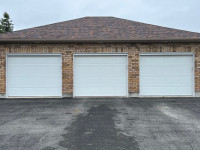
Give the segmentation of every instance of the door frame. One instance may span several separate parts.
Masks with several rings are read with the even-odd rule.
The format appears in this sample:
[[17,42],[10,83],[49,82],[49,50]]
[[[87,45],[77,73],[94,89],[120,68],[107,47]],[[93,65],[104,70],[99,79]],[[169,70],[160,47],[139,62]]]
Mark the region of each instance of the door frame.
[[[73,97],[77,97],[75,95],[75,85],[74,87],[75,83],[74,85],[75,81],[74,83],[75,79],[74,75],[75,69],[74,70],[75,65],[75,61],[74,61],[76,56],[126,56],[126,75],[127,73],[126,78],[127,78],[126,81],[127,86],[126,87],[126,96],[124,97],[128,97],[129,96],[128,89],[129,85],[128,84],[128,74],[129,76],[128,72],[129,74],[128,65],[128,53],[74,53],[73,56]],[[90,96],[93,97],[95,96]],[[98,97],[97,95],[96,97]]]
[[[11,56],[60,56],[61,60],[61,65],[60,63],[61,67],[61,75],[60,73],[61,78],[60,76],[61,82],[61,91],[60,95],[62,96],[58,96],[62,98],[63,96],[62,89],[63,91],[62,86],[62,53],[9,53],[7,54],[6,55],[6,98],[12,98],[14,97],[9,97],[8,94],[8,76],[7,78],[8,74],[8,57]],[[21,97],[16,97],[19,98],[25,98],[22,96],[23,97],[19,96]],[[37,98],[35,97],[28,97],[31,98]],[[43,96],[46,98],[49,96]],[[39,98],[42,96],[38,96]]]
[[[195,53],[193,52],[141,52],[139,55],[139,96],[142,97],[148,97],[148,95],[140,95],[141,88],[140,83],[141,78],[140,77],[140,57],[143,56],[192,56],[192,82],[190,83],[194,84],[192,86],[192,95],[184,96],[186,95],[181,96],[181,95],[168,96],[164,95],[161,97],[192,97],[190,96],[194,97],[195,95]],[[153,97],[160,97],[162,96],[152,95],[150,96]]]

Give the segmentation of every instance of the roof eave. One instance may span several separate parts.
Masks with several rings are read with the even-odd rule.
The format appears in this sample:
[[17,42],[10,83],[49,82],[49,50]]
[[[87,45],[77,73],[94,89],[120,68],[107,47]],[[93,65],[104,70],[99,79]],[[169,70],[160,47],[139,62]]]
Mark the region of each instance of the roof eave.
[[54,44],[67,43],[167,43],[171,42],[173,43],[180,42],[187,43],[192,42],[196,43],[200,42],[200,38],[181,39],[175,38],[177,39],[85,39],[63,40],[55,39],[51,40],[47,39],[0,39],[0,44],[35,44],[40,44],[50,43]]

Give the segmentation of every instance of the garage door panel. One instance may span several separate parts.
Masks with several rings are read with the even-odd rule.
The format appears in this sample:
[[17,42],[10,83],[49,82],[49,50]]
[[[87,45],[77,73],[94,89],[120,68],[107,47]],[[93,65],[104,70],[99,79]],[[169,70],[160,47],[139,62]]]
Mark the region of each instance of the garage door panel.
[[[79,62],[80,63],[76,65],[86,64],[90,64],[88,65],[94,64],[92,65],[97,64],[119,64],[126,63],[126,59],[122,59],[120,58],[125,56],[113,56],[115,55],[111,56],[112,55],[108,56],[110,55],[106,56],[105,54],[102,62],[102,57],[97,56],[93,55],[87,55],[89,56],[83,55],[85,56],[76,56],[74,57],[79,57],[79,59],[77,60],[75,60],[75,62]],[[87,59],[87,62],[84,60]]]
[[60,70],[60,66],[50,67],[46,66],[48,67],[42,66],[44,67],[38,66],[27,66],[27,65],[25,66],[21,65],[23,66],[17,65],[10,65],[7,67],[12,67],[16,69],[14,71],[14,69],[9,72],[11,73],[18,74],[22,74],[21,70],[23,69],[25,74],[31,75],[34,74],[39,74],[37,73],[42,74],[53,74],[57,73],[58,70]]
[[[48,75],[49,78],[58,78],[59,77],[60,79],[60,74],[19,74],[15,74],[15,77],[13,77],[17,79],[22,78],[30,78],[30,75],[34,75],[34,78],[46,78],[47,75]],[[8,78],[12,76],[10,75],[7,76]]]
[[[38,60],[34,62],[34,64],[37,65],[45,64],[52,65],[58,64],[62,61],[59,58],[61,56],[50,55],[46,56],[42,55],[44,56],[40,55],[42,56],[36,55],[34,56],[33,54],[31,57],[32,59],[36,59]],[[31,62],[30,59],[30,57],[26,57],[25,55],[25,57],[21,55],[17,56],[18,55],[12,55],[14,56],[9,56],[10,60],[9,58],[9,64],[13,64],[14,65],[18,64],[25,65],[29,65],[33,64],[32,60]],[[23,61],[22,59],[19,59],[19,57],[23,57]],[[26,62],[26,64],[23,63]],[[55,58],[56,56],[57,58]]]
[[86,56],[88,55],[84,55],[82,56],[75,56],[74,59],[74,96],[127,96],[127,56],[120,56],[104,55],[100,55],[96,56],[94,55]]
[[[115,86],[119,86],[113,90],[113,85],[95,85],[96,88],[94,88],[94,85],[81,85],[77,86],[78,91],[77,91],[76,95],[81,96],[124,96],[124,93],[126,93],[126,85],[119,85],[119,84]],[[100,90],[100,89],[104,89],[105,90]],[[123,91],[122,89],[123,86]]]
[[105,79],[105,77],[94,77],[82,76],[78,76],[76,77],[80,79],[78,79],[75,81],[79,84],[94,84],[92,85],[101,84],[116,84],[114,85],[118,84],[122,84],[126,83],[126,81],[123,76],[121,77],[115,77],[109,76],[108,78],[108,75]]
[[177,84],[175,85],[179,84],[184,85],[184,84],[186,85],[190,85],[191,83],[191,81],[190,76],[180,77],[179,78],[172,76],[171,77],[167,76],[164,77],[160,76],[152,76],[148,77],[141,77],[141,83],[140,81],[141,85],[142,85],[146,83],[147,84],[153,84],[151,85],[162,84],[166,85],[169,84]]
[[142,87],[144,87],[140,89],[149,88],[158,88],[156,87],[160,88],[161,87],[172,88],[176,87],[177,88],[183,88],[187,87],[192,88],[186,84],[141,84]]
[[192,71],[193,63],[193,59],[192,55],[179,55],[181,56],[173,55],[167,55],[163,56],[157,55],[141,55],[140,58],[140,95],[161,95],[165,96],[170,95],[192,95],[193,93],[193,69]]
[[61,56],[59,55],[46,56],[44,55],[40,56],[40,55],[16,55],[12,56],[8,56],[7,69],[8,69],[7,74],[7,86],[8,84],[7,91],[7,95],[11,97],[16,96],[30,96],[28,97],[35,96],[61,96],[62,92],[62,88],[61,87],[62,83],[62,79]]
[[[141,91],[140,95],[144,95],[151,96],[153,92],[153,95],[158,96],[174,96],[174,95],[178,96],[185,95],[183,96],[191,95],[190,88],[191,87],[179,87],[178,86],[179,90],[177,90],[177,87],[160,87],[156,86],[158,87],[149,87],[141,88]],[[145,93],[141,92],[143,91],[145,91]],[[165,95],[162,94],[165,93]]]
[[[142,55],[142,58],[145,58],[145,60],[142,60],[140,61],[141,63],[145,61],[146,65],[154,63],[155,65],[155,63],[159,65],[161,65],[161,62],[164,66],[168,66],[167,64],[163,64],[163,62],[166,62],[166,58],[169,65],[180,64],[189,64],[186,62],[191,60],[191,59],[189,55],[187,57],[186,54],[184,58],[183,55],[156,55],[158,56],[154,55]],[[154,58],[157,57],[156,59],[152,59],[153,56]],[[179,62],[176,60],[179,59]]]
[[[141,74],[158,74],[163,75],[168,74],[166,75],[170,74],[168,75],[172,74],[170,75],[176,74],[181,75],[179,74],[186,73],[191,73],[191,70],[187,70],[188,67],[189,69],[189,66],[187,65],[183,65],[181,66],[179,67],[180,66],[176,66],[170,67],[171,66],[167,67],[143,67],[143,70],[141,70]],[[186,69],[183,69],[182,66],[183,66],[186,68]]]
[[88,72],[86,71],[79,71],[75,72],[77,73],[77,76],[82,77],[99,77],[107,75],[105,76],[110,77],[125,77],[123,76],[127,74],[126,73],[122,73],[120,72],[124,72],[124,68],[123,70],[119,70],[114,73],[112,73],[114,72],[110,73],[110,70],[112,70],[112,67],[109,71],[105,72],[106,68],[103,73],[101,68],[101,71],[95,72],[95,70],[90,70],[86,68],[84,69],[89,71]]
[[[10,88],[9,95],[14,95],[15,97],[27,97],[34,96],[32,97],[37,96],[35,97],[43,96],[47,96],[45,95],[52,96],[60,96],[60,89],[56,88],[49,88],[49,86],[47,91],[46,89],[48,88],[40,88],[36,87],[38,88]],[[20,91],[23,91],[23,96],[22,96],[22,92]],[[37,94],[37,95],[35,94],[36,92]]]
[[53,86],[54,87],[60,87],[60,80],[58,79],[52,78],[48,78],[48,80],[45,79],[47,78],[24,78],[23,80],[18,78],[14,78],[8,81],[11,82],[13,84],[12,87],[33,87],[37,88],[42,87],[48,88],[49,86],[49,88]]
[[[83,67],[81,66],[77,66],[75,69],[78,71],[75,73],[80,74],[85,74],[89,75],[96,74],[100,74],[105,75],[103,74],[109,75],[107,74],[111,75],[120,74],[118,75],[123,74],[123,75],[127,73],[124,72],[124,66],[116,66],[118,65],[114,66],[115,65],[109,66],[100,66],[99,68],[99,65],[95,66],[90,65],[88,66]],[[102,73],[102,68],[105,71],[103,72]]]

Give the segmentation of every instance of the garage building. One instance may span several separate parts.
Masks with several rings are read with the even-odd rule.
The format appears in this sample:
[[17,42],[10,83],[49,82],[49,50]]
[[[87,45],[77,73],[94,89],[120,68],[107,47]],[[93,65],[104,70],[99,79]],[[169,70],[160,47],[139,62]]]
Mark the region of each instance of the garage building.
[[0,98],[27,97],[105,97],[109,96],[116,97],[134,97],[157,96],[185,96],[196,97],[200,96],[200,33],[186,31],[157,26],[123,19],[112,17],[86,17],[72,20],[8,33],[0,34]]

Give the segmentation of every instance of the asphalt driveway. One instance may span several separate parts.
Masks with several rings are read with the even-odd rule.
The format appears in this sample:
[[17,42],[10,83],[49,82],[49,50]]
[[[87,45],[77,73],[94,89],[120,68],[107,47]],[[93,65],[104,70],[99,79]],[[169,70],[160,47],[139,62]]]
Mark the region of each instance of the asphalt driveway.
[[101,99],[71,99],[8,99],[0,100],[0,149],[5,150],[67,150],[65,149],[72,150],[199,150],[200,144],[200,98],[138,98],[116,99],[101,98]]

